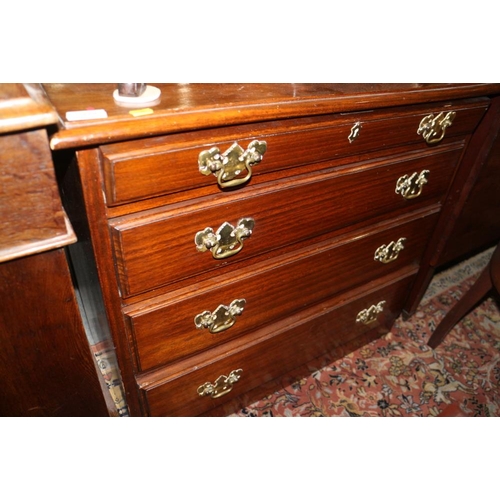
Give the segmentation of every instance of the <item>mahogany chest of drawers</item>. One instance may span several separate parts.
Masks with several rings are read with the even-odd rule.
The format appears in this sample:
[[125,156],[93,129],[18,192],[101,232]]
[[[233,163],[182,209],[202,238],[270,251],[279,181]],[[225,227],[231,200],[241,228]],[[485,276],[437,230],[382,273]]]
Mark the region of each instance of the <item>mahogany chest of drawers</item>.
[[[326,352],[344,353],[387,332],[405,304],[467,144],[489,106],[487,86],[287,85],[160,85],[162,100],[140,115],[113,102],[114,85],[44,86],[64,125],[52,136],[52,149],[75,151],[75,156],[60,154],[58,162],[68,211],[80,240],[73,248],[73,263],[91,325],[109,330],[116,347],[131,415],[142,416],[223,415],[270,389],[274,380]],[[105,109],[108,118],[81,122],[64,120],[66,112],[90,107]]]

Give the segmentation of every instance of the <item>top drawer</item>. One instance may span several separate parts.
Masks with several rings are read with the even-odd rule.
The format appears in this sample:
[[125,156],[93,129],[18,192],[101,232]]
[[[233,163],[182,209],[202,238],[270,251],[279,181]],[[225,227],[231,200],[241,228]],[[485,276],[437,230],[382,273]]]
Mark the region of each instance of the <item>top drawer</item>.
[[[370,112],[333,115],[271,122],[186,133],[104,146],[100,147],[105,184],[106,203],[112,206],[210,185],[215,193],[242,181],[239,187],[243,187],[254,178],[269,172],[412,143],[424,144],[429,143],[423,138],[429,134],[430,147],[447,142],[448,138],[460,136],[472,132],[481,119],[489,103],[489,99],[475,99],[451,103],[444,103]],[[254,141],[259,141],[256,148],[249,148]],[[215,175],[209,171],[218,168]]]

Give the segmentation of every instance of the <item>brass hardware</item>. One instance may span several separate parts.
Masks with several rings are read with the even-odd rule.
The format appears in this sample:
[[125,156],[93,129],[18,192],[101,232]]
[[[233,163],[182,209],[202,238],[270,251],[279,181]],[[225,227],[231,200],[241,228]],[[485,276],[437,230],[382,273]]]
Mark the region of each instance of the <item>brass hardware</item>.
[[227,377],[223,375],[218,377],[214,384],[207,382],[202,385],[197,389],[197,393],[201,396],[209,396],[214,399],[222,396],[226,394],[232,390],[233,384],[237,382],[241,377],[243,369],[238,369],[232,371]]
[[224,222],[219,228],[216,233],[210,227],[196,233],[195,238],[196,247],[198,251],[203,252],[210,250],[215,259],[221,259],[226,258],[238,253],[243,247],[243,240],[250,237],[254,228],[255,222],[252,218],[243,218],[238,221],[236,228],[232,226],[229,222]]
[[399,238],[397,242],[392,241],[387,245],[382,245],[375,251],[374,260],[384,263],[388,263],[393,261],[397,259],[400,251],[404,249],[404,244],[407,238]]
[[419,174],[415,171],[411,176],[405,175],[401,177],[397,180],[395,192],[402,195],[406,199],[412,199],[418,197],[422,192],[423,187],[428,181],[428,174],[431,172],[428,170],[424,170]]
[[200,329],[204,328],[208,328],[211,333],[219,333],[224,331],[234,325],[237,316],[241,315],[246,304],[246,299],[237,299],[232,301],[229,306],[219,305],[213,313],[209,311],[205,311],[195,316],[194,320],[196,327]]
[[432,113],[422,119],[417,130],[417,134],[422,134],[423,137],[428,144],[432,144],[440,142],[444,137],[447,127],[451,126],[457,112],[451,111],[447,113],[441,111],[435,118]]
[[359,138],[359,134],[362,127],[360,122],[356,122],[352,128],[351,129],[350,134],[348,137],[349,142],[352,143],[358,136]]
[[235,142],[225,153],[221,154],[218,148],[214,147],[209,150],[205,150],[200,153],[198,158],[199,170],[203,175],[208,175],[212,174],[216,176],[218,183],[221,188],[233,187],[247,182],[252,177],[252,167],[260,162],[267,149],[267,143],[264,141],[254,140],[249,145],[247,149],[245,150]]
[[377,305],[373,305],[369,308],[363,310],[359,312],[356,319],[356,323],[360,322],[365,324],[369,324],[377,320],[377,315],[383,311],[383,307],[386,303],[386,301],[380,301]]

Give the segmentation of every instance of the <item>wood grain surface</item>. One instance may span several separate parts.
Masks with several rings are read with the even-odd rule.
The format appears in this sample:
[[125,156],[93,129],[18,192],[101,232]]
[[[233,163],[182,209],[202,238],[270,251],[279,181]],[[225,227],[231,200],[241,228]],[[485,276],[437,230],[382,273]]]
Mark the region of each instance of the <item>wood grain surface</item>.
[[83,327],[64,250],[60,249],[14,260],[0,265],[0,295],[2,302],[0,309],[0,339],[2,347],[0,351],[0,416],[42,417],[108,416],[108,411],[97,373],[97,369]]
[[[117,84],[44,84],[43,88],[57,111],[63,125],[62,129],[52,137],[51,148],[58,149],[107,143],[128,139],[203,128],[312,115],[347,112],[396,106],[484,96],[500,91],[500,84],[302,84],[164,84],[150,83],[161,90],[161,102],[151,107],[155,113],[137,118],[130,114],[131,109],[117,105],[112,96]],[[80,122],[70,122],[66,120],[66,112],[87,109],[105,109],[109,118]]]

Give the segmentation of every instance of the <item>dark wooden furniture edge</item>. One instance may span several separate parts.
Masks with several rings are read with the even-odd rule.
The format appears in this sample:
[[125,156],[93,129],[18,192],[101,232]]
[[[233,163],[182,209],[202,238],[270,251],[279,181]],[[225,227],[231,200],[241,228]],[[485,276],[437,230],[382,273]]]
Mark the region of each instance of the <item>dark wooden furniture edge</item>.
[[[114,84],[103,84],[103,102],[86,101],[82,93],[82,109],[104,106],[110,113],[107,119],[68,122],[65,118],[65,87],[60,85],[54,89],[49,83],[43,86],[48,98],[57,110],[60,120],[60,130],[52,136],[50,144],[53,150],[110,143],[117,141],[196,129],[248,123],[260,121],[356,111],[411,104],[435,102],[444,100],[479,97],[500,92],[500,84],[479,84],[372,84],[304,84],[300,84],[301,92],[294,89],[294,84],[253,84],[244,86],[259,97],[259,88],[265,88],[265,94],[258,98],[234,100],[225,97],[223,84],[193,84],[189,99],[183,97],[183,84],[154,84],[160,87],[166,103],[151,107],[154,113],[140,117],[140,127],[136,127],[138,119],[130,115],[131,108],[119,108],[114,102],[112,96]],[[210,91],[217,94],[217,101],[210,102],[203,94]]]
[[[37,84],[6,83],[0,85],[0,137],[6,140],[1,149],[2,174],[15,180],[4,193],[5,223],[16,229],[2,232],[2,242],[6,244],[0,253],[0,293],[4,307],[0,316],[2,344],[1,368],[2,396],[0,406],[0,415],[9,417],[106,416],[117,414],[104,382],[100,377],[96,359],[91,353],[82,322],[66,255],[67,247],[76,241],[75,234],[61,204],[49,147],[46,128],[57,123],[57,113]],[[41,224],[39,219],[24,232],[17,227],[15,216],[24,217],[27,213],[15,211],[26,202],[23,193],[27,191],[31,192],[33,204],[28,204],[36,214],[43,214]],[[29,238],[26,233],[43,225],[45,221],[60,221],[59,227],[49,224],[50,231],[34,233]]]
[[446,243],[454,228],[458,218],[477,177],[499,132],[498,127],[494,125],[500,122],[500,96],[492,99],[490,109],[476,130],[467,147],[448,194],[439,219],[422,260],[421,268],[403,311],[404,317],[408,318],[415,312],[440,262],[440,258],[445,248]]
[[56,110],[48,100],[41,87],[37,84],[16,84],[2,84],[0,87],[0,133],[6,133],[37,128],[57,123],[58,117]]

